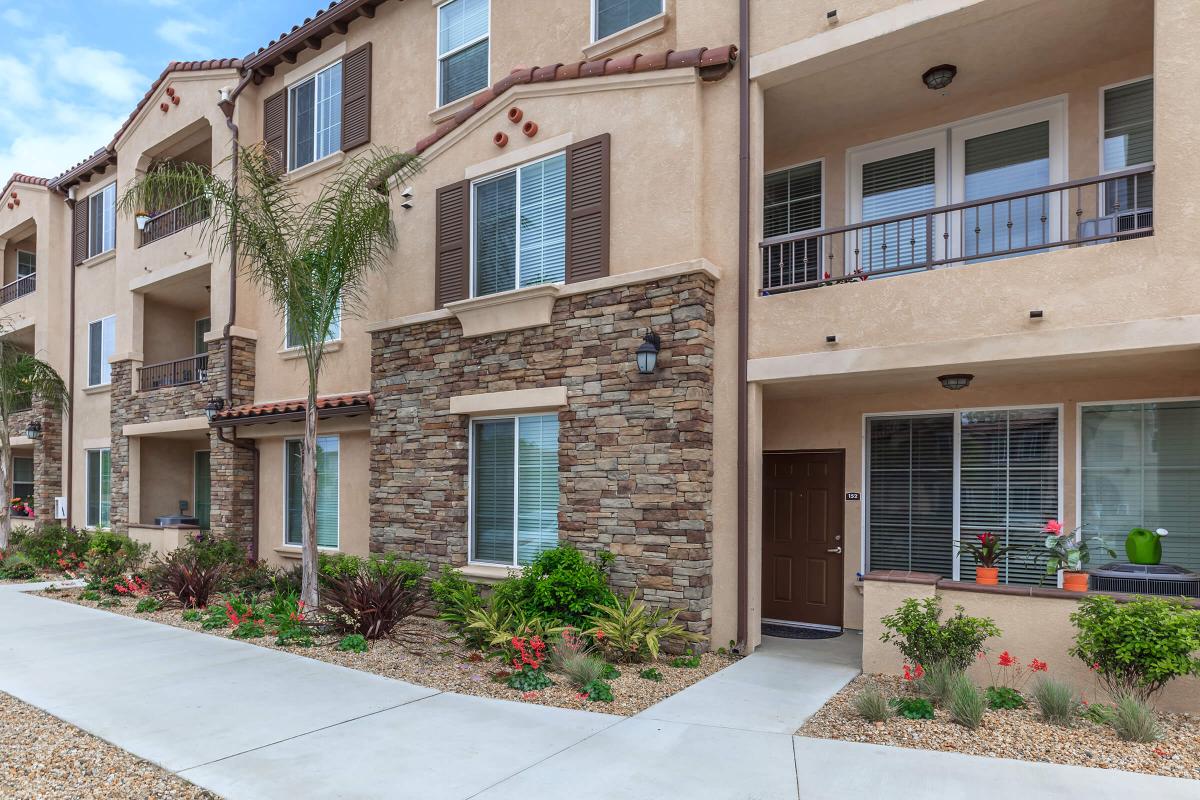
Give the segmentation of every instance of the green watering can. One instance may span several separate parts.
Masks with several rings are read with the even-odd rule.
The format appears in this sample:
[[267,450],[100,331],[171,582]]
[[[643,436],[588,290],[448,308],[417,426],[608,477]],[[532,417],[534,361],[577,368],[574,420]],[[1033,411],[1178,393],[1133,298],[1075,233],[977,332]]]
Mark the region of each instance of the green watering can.
[[1144,528],[1133,528],[1126,539],[1126,554],[1131,563],[1141,565],[1156,565],[1161,562],[1162,554],[1162,547],[1161,538],[1169,533],[1165,528],[1159,528],[1154,531]]

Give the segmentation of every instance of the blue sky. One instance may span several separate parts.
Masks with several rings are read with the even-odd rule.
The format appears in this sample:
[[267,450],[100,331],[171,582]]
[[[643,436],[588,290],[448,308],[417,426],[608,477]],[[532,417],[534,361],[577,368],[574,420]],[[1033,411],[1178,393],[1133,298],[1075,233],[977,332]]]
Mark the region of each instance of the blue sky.
[[51,178],[110,141],[118,127],[169,61],[243,56],[302,21],[329,0],[163,0],[0,0],[0,74],[5,76],[0,86],[0,185],[15,171]]

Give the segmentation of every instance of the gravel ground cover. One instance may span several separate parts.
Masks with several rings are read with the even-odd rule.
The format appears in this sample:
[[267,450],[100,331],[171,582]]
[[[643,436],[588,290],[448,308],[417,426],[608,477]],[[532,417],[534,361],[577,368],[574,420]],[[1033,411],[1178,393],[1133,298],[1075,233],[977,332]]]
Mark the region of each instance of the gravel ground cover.
[[22,800],[129,799],[182,800],[218,800],[217,796],[193,785],[183,779],[10,696],[0,692],[0,797]]
[[1122,741],[1110,728],[1082,719],[1069,729],[1042,723],[1030,708],[987,712],[980,727],[974,732],[951,722],[945,712],[939,709],[934,720],[910,720],[898,717],[877,724],[863,720],[853,711],[852,698],[871,681],[891,697],[906,693],[901,679],[890,675],[859,676],[835,695],[796,733],[802,736],[932,750],[952,751],[976,755],[1130,771],[1174,777],[1200,779],[1200,716],[1183,714],[1159,714],[1159,722],[1165,734],[1159,742],[1145,744]]
[[[481,655],[460,645],[441,621],[425,617],[413,617],[406,624],[397,639],[372,641],[368,653],[343,652],[335,649],[336,639],[320,636],[311,648],[276,646],[274,636],[246,640],[256,645],[281,650],[443,691],[623,715],[633,715],[647,708],[731,664],[737,657],[713,653],[702,654],[699,668],[671,668],[669,655],[654,663],[617,665],[622,675],[609,681],[614,698],[611,703],[590,701],[582,696],[561,676],[549,672],[556,685],[535,693],[523,693],[494,678],[506,666],[494,660],[479,660]],[[103,610],[214,635],[228,636],[229,629],[204,631],[199,623],[183,621],[179,608],[144,614],[134,612],[135,600],[121,599],[120,605],[106,606]],[[78,588],[41,593],[46,596],[90,607],[97,607],[97,603],[80,599]],[[641,678],[638,673],[650,667],[656,668],[663,678],[658,682]]]

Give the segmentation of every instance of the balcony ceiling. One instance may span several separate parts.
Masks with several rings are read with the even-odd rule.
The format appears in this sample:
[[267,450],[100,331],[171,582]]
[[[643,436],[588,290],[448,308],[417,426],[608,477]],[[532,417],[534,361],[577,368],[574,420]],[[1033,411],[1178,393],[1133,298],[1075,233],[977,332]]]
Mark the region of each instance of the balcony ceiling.
[[[845,54],[831,53],[828,66],[814,66],[818,71],[765,91],[767,168],[782,166],[771,162],[771,152],[796,140],[834,136],[853,130],[871,129],[883,120],[912,117],[926,127],[931,117],[941,116],[946,123],[971,115],[955,111],[984,97],[1133,55],[1152,52],[1153,0],[1056,0],[1029,5],[985,19],[973,19],[954,26],[954,20],[930,21],[930,35],[915,40],[910,32],[901,42],[896,33],[857,48],[863,55],[847,63]],[[925,88],[920,77],[931,66],[948,62],[958,66],[958,75],[947,89],[938,93]]]

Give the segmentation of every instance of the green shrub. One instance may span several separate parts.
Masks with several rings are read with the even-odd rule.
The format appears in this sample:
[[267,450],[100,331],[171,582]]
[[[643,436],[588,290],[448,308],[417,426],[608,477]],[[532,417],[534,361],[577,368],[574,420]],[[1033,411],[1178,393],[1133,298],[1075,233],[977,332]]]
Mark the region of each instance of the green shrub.
[[916,688],[919,693],[927,697],[937,706],[943,706],[947,703],[951,689],[963,673],[962,669],[955,664],[947,661],[937,661],[924,668],[924,675],[916,681]]
[[247,549],[235,537],[215,535],[209,532],[201,532],[189,538],[188,542],[180,549],[188,552],[194,556],[197,564],[203,567],[214,567],[218,565],[228,565],[231,569],[247,565],[249,556]]
[[1083,716],[1092,722],[1098,725],[1108,725],[1110,722],[1115,711],[1112,706],[1098,703],[1084,705]]
[[395,554],[375,555],[365,558],[350,554],[324,554],[319,555],[318,574],[323,583],[333,580],[343,579],[355,576],[364,571],[373,577],[389,577],[393,575],[401,575],[405,588],[416,588],[426,573],[426,565],[421,562],[404,559]]
[[1132,695],[1125,695],[1118,699],[1107,722],[1122,740],[1133,742],[1146,743],[1157,741],[1162,738],[1162,731],[1152,709],[1144,702]]
[[664,645],[703,641],[704,637],[688,630],[675,621],[681,611],[648,606],[636,600],[636,592],[631,592],[626,598],[614,597],[608,605],[600,603],[594,605],[593,612],[587,619],[593,638],[610,659],[620,662],[631,661],[655,660]]
[[120,607],[122,604],[118,598],[114,596],[102,596],[98,602],[98,607],[103,608]]
[[230,566],[230,570],[223,582],[228,590],[246,594],[260,595],[270,591],[274,591],[279,579],[279,572],[264,560],[251,563],[243,558],[240,563]]
[[673,657],[670,661],[670,666],[676,668],[689,668],[693,669],[701,666],[701,657],[697,654],[691,653],[686,655],[681,655]]
[[955,614],[943,622],[940,596],[933,596],[919,601],[913,598],[906,599],[894,613],[882,618],[881,622],[887,630],[879,638],[884,642],[893,642],[905,657],[916,664],[929,665],[945,662],[964,672],[983,651],[983,643],[990,637],[999,636],[1001,632],[990,618],[968,617],[961,606],[957,606]]
[[601,565],[588,560],[584,554],[568,544],[541,552],[523,571],[519,577],[511,577],[492,588],[496,601],[521,609],[532,615],[544,617],[580,629],[586,628],[588,616],[593,614],[595,604],[610,604],[614,598],[607,586],[607,577]]
[[622,673],[613,665],[605,662],[600,678],[607,681],[616,679],[620,677]]
[[553,685],[553,681],[545,674],[544,670],[526,665],[519,670],[515,672],[508,678],[507,683],[509,687],[522,692],[539,691]]
[[588,701],[599,702],[612,702],[614,698],[611,687],[604,679],[594,679],[582,687],[581,692],[586,693]]
[[438,577],[430,582],[430,592],[439,618],[447,623],[470,647],[481,647],[484,643],[477,631],[469,628],[471,614],[484,607],[484,602],[475,585],[466,580],[460,571],[444,564]]
[[987,702],[982,692],[962,673],[957,673],[948,685],[945,700],[952,721],[974,731],[980,725],[987,707]]
[[652,667],[644,669],[639,672],[639,676],[640,678],[654,682],[661,682],[663,679],[663,674],[657,669]]
[[128,576],[138,574],[149,550],[149,545],[135,542],[127,537],[107,530],[99,530],[92,534],[84,561],[86,565],[88,587],[112,593],[115,582]]
[[989,708],[996,710],[1012,710],[1025,707],[1026,702],[1023,696],[1014,688],[1003,686],[989,686],[985,691],[985,696]]
[[1080,712],[1081,704],[1079,696],[1070,686],[1062,682],[1047,678],[1042,678],[1034,685],[1033,698],[1042,719],[1049,723],[1062,726],[1071,726]]
[[484,606],[469,613],[465,638],[469,641],[478,641],[482,648],[491,649],[507,663],[517,654],[511,642],[515,638],[527,639],[537,637],[546,642],[564,633],[567,629],[546,618],[531,614],[524,609],[514,608],[493,597],[488,599]]
[[314,643],[312,632],[308,627],[293,625],[279,629],[277,634],[276,645],[288,647],[288,646],[311,647]]
[[152,613],[161,609],[163,605],[162,601],[157,598],[151,597],[144,597],[136,603],[135,612],[140,614],[145,613]]
[[91,533],[85,530],[78,530],[55,524],[45,524],[38,528],[20,526],[13,529],[10,549],[22,554],[38,567],[44,569],[60,569],[63,565],[59,564],[60,559],[67,561],[70,568],[76,569],[88,550]]
[[855,711],[863,719],[873,722],[880,722],[885,721],[893,716],[893,708],[884,694],[874,683],[867,685],[853,697],[852,704]]
[[1146,702],[1176,677],[1200,674],[1200,611],[1190,609],[1179,601],[1160,598],[1137,597],[1125,603],[1118,603],[1108,596],[1099,595],[1084,598],[1071,618],[1077,629],[1075,641],[1069,652],[1093,669],[1113,697],[1130,695]]
[[262,638],[267,634],[262,620],[255,619],[251,619],[240,622],[229,635],[233,638],[239,639]]
[[366,638],[359,634],[351,634],[342,638],[336,646],[337,651],[350,652],[364,653],[368,651],[369,646]]
[[86,589],[80,593],[80,599],[86,601],[97,602],[102,598],[98,590]]
[[893,698],[890,703],[896,714],[910,720],[934,720],[934,707],[928,699],[916,697]]
[[183,621],[192,622],[199,622],[202,618],[202,612],[197,608],[188,608],[183,611],[182,616]]
[[12,552],[3,556],[3,560],[0,560],[0,579],[5,579],[17,581],[32,581],[38,577],[38,571],[34,564],[24,554]]

